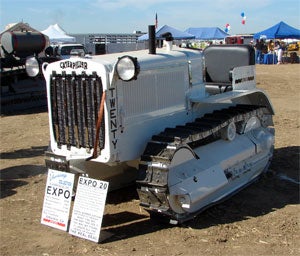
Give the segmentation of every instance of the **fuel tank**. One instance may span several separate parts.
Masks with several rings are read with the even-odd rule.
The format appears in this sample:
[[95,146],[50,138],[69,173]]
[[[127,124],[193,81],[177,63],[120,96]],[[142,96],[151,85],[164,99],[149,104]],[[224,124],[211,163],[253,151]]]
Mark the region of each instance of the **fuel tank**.
[[32,55],[41,53],[45,48],[47,45],[48,37],[42,34],[43,33],[35,32],[26,32],[16,31],[12,32],[10,31],[2,34],[0,41],[1,44],[6,54],[13,54],[17,57],[21,58],[25,58]]

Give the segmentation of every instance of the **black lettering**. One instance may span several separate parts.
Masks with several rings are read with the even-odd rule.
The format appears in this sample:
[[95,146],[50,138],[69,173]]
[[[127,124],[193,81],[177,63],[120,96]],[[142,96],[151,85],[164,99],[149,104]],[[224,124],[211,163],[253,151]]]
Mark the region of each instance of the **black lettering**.
[[67,199],[71,196],[71,195],[70,191],[66,190],[64,190],[61,188],[54,187],[50,186],[48,186],[46,191],[47,191],[46,193],[53,196],[57,196],[58,197],[62,195]]
[[79,184],[87,186],[97,187],[97,181],[86,178],[80,177],[79,180]]
[[106,189],[107,187],[107,183],[100,182],[99,188],[102,189]]
[[76,69],[81,68],[87,69],[87,62],[77,61],[78,62],[65,61],[60,63],[60,67],[63,69],[68,68]]
[[115,88],[111,88],[109,89],[111,93],[111,98],[114,98],[114,92]]
[[117,121],[118,120],[115,119],[111,120],[110,125],[111,123],[110,128],[112,132],[114,131],[112,130],[117,128]]
[[84,179],[84,181],[83,185],[89,185],[87,183],[87,179]]
[[59,195],[63,194],[63,189],[60,188],[58,191],[58,192],[57,196],[61,196]]
[[110,112],[110,118],[114,119],[115,117],[116,119],[116,112],[115,114],[116,109],[111,109]]
[[51,190],[52,188],[53,187],[49,186],[47,188],[47,194],[51,194]]
[[107,183],[105,183],[101,182],[99,186],[100,189],[106,189],[107,187]]
[[70,191],[66,190],[64,192],[64,196],[67,200],[69,198],[71,194]]
[[54,196],[58,195],[56,194],[57,188],[53,187],[53,190],[52,195],[56,195]]
[[114,149],[116,149],[117,140],[113,140],[112,143],[114,145]]
[[116,133],[117,129],[113,129],[115,130],[111,130],[112,135],[113,133],[113,137],[115,140],[116,136]]
[[91,180],[88,181],[88,186],[97,187],[97,181]]
[[116,107],[115,90],[117,89],[113,88],[111,88],[109,89],[110,93],[110,97],[111,97],[109,101],[109,105],[110,109],[109,111],[110,119],[110,132],[113,139],[111,142],[113,144],[114,148],[115,149],[116,149],[117,141],[116,137],[117,127],[117,111]]
[[111,98],[110,101],[110,108],[115,108],[115,98]]

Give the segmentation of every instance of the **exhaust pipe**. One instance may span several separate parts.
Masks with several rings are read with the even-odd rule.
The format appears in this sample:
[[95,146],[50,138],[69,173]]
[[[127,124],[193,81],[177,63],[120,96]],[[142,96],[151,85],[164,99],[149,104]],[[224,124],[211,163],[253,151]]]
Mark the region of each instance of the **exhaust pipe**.
[[149,43],[148,41],[149,45],[149,54],[156,54],[156,43],[155,26],[153,25],[149,25],[148,27]]

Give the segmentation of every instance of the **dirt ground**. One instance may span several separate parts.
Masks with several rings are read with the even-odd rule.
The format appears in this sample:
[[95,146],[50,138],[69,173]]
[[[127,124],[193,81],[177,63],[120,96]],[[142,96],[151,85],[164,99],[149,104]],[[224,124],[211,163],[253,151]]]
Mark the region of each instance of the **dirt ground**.
[[44,163],[44,152],[47,148],[49,137],[47,112],[2,116],[0,120],[1,136],[1,193],[0,206],[1,212],[0,255],[38,255],[42,256],[55,255],[154,255],[300,255],[299,207],[299,162],[300,132],[299,123],[300,101],[300,64],[285,64],[283,65],[257,65],[257,85],[268,93],[276,112],[274,117],[276,136],[274,158],[269,172],[256,182],[225,202],[207,210],[194,219],[180,226],[163,225],[150,220],[147,212],[140,208],[137,195],[134,187],[109,193],[104,215],[101,236],[109,237],[98,244],[72,236],[68,233],[40,224],[47,173]]

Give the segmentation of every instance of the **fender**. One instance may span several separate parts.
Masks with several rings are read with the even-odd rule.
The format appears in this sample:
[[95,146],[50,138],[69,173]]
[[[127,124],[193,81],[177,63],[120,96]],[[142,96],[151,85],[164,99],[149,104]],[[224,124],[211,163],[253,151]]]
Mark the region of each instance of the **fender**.
[[246,90],[236,90],[214,95],[209,96],[211,97],[203,98],[199,98],[191,96],[189,99],[191,103],[210,104],[220,103],[229,104],[227,103],[240,104],[250,104],[255,105],[264,106],[268,109],[269,113],[269,114],[274,115],[275,113],[274,109],[269,98],[265,92],[261,89],[253,88],[254,89]]
[[263,90],[259,89],[252,89],[254,90],[250,90],[246,93],[243,93],[243,95],[241,95],[241,102],[243,102],[243,99],[246,98],[250,101],[250,104],[257,105],[261,105],[266,106],[272,116],[273,115],[275,114],[275,111],[270,100],[268,96]]

